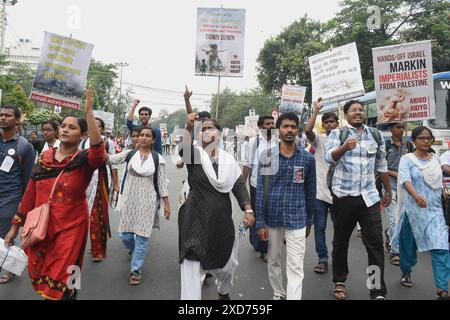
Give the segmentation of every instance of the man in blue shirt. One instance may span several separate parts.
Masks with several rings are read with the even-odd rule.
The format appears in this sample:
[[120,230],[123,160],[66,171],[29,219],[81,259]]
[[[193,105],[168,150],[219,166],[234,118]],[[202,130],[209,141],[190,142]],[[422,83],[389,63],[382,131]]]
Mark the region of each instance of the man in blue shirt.
[[[139,111],[139,118],[141,127],[151,127],[150,122],[152,114],[152,110],[147,107],[142,107]],[[140,102],[141,101],[134,99],[131,108],[126,124],[130,133],[135,125],[133,123],[135,111]],[[162,141],[161,132],[159,128],[152,128],[155,130],[156,134],[154,148],[155,151],[162,155]]]
[[[0,238],[4,239],[11,228],[11,221],[16,213],[22,196],[27,186],[35,159],[35,154],[33,146],[24,138],[18,135],[17,130],[21,116],[20,110],[14,106],[5,106],[0,109],[0,206]],[[0,285],[8,282],[12,279],[12,274],[8,272],[0,278]]]
[[[257,230],[258,235],[262,241],[270,241],[268,251],[268,266],[269,280],[274,292],[273,300],[302,300],[302,285],[304,274],[303,268],[306,240],[310,233],[313,222],[314,204],[316,197],[316,170],[314,157],[302,148],[298,148],[295,142],[298,134],[299,118],[295,113],[284,113],[277,121],[277,127],[281,140],[275,147],[271,147],[268,152],[270,163],[261,155],[260,160],[256,200]],[[284,289],[281,268],[283,243],[286,238],[287,263],[286,267],[287,281],[287,290]],[[277,171],[272,169],[278,165]]]

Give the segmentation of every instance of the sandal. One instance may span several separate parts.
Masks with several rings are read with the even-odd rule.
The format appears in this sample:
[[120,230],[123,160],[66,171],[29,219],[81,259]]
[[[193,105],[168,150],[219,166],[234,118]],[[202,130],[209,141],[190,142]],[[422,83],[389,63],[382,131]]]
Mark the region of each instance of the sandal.
[[347,298],[346,292],[346,288],[344,283],[335,283],[334,289],[333,292],[333,297],[337,300],[346,300]]
[[405,287],[410,288],[414,285],[413,284],[411,280],[411,276],[409,275],[404,275],[406,274],[402,275],[401,284]]
[[437,300],[449,300],[449,295],[448,291],[446,291],[442,289],[438,289],[437,294]]
[[140,285],[141,283],[142,278],[140,274],[136,273],[131,273],[129,281],[129,284],[132,286]]
[[390,263],[395,266],[400,266],[400,258],[398,254],[391,254],[390,257]]
[[319,261],[315,267],[314,268],[314,272],[318,274],[326,274],[328,271],[328,264],[324,262]]
[[4,275],[0,276],[0,284],[5,284],[9,283],[14,280],[15,275],[11,273],[8,272]]

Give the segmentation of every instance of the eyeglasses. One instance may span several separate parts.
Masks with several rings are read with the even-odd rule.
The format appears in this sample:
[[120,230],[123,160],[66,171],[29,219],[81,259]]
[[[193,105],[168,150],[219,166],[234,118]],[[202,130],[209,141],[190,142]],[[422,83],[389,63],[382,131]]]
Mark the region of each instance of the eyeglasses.
[[434,137],[430,137],[426,136],[428,137],[420,136],[422,137],[417,137],[416,140],[424,141],[428,141],[433,142],[435,141],[435,138]]

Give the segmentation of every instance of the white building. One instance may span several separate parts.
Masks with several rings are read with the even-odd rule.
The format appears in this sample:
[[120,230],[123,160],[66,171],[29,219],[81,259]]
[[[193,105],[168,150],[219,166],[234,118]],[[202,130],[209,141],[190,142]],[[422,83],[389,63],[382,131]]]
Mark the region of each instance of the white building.
[[32,43],[30,39],[20,39],[18,43],[15,45],[5,49],[5,53],[8,57],[10,64],[5,68],[7,73],[8,69],[17,67],[20,65],[24,65],[30,67],[34,71],[38,70],[37,69],[40,57],[40,48]]

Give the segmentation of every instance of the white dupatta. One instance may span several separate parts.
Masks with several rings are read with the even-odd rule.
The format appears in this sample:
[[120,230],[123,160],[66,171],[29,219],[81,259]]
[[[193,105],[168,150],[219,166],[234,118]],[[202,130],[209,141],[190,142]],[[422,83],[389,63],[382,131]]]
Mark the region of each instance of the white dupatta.
[[225,151],[218,149],[216,149],[218,153],[218,176],[215,172],[210,158],[206,151],[202,147],[198,146],[194,147],[199,151],[201,158],[201,162],[203,169],[207,176],[209,181],[214,188],[219,192],[223,193],[227,193],[231,192],[236,182],[241,175],[241,170],[238,164],[235,160],[234,157]]
[[[428,186],[434,190],[442,189],[442,184],[443,176],[441,166],[439,160],[434,154],[432,160],[424,165],[420,163],[417,157],[412,153],[410,153],[403,156],[408,158],[421,172],[425,182]],[[407,197],[408,192],[404,186],[397,184],[397,202],[396,225],[399,222],[401,215],[404,210],[403,207],[403,203]]]

